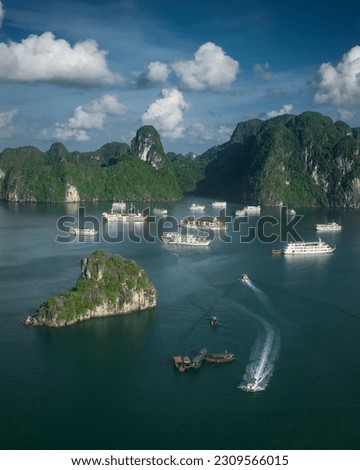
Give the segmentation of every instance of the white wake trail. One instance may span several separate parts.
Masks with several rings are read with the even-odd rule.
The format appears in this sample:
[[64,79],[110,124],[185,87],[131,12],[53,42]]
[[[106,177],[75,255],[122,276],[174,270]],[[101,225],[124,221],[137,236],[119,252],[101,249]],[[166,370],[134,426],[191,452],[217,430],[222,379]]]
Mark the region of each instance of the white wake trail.
[[[246,314],[260,322],[263,327],[263,331],[259,336],[253,348],[249,363],[247,367],[241,383],[238,387],[248,392],[252,392],[265,390],[269,382],[274,370],[275,364],[280,348],[280,334],[267,320],[243,307],[241,308]],[[245,283],[258,295],[260,301],[270,310],[270,302],[267,296],[250,281],[246,279]]]

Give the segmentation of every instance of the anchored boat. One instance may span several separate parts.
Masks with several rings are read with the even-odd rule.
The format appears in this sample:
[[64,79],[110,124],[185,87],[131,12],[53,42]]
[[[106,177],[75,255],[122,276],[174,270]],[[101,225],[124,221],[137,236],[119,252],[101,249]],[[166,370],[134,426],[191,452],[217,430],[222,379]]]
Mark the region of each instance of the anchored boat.
[[334,222],[323,224],[316,224],[316,231],[340,231],[342,230],[342,226],[333,221]]
[[163,242],[167,244],[177,245],[198,246],[206,246],[210,244],[211,240],[201,236],[197,236],[192,234],[182,234],[174,232],[163,233],[162,238]]
[[233,361],[236,359],[235,355],[226,351],[224,353],[208,354],[204,356],[204,360],[209,363],[224,363]]
[[330,253],[334,252],[336,248],[329,245],[319,238],[318,242],[289,242],[283,250],[283,254],[286,255],[318,254],[323,254]]
[[94,230],[96,229],[92,229],[82,228],[84,229],[76,228],[70,228],[69,233],[77,235],[88,236],[94,236],[98,234],[98,231]]

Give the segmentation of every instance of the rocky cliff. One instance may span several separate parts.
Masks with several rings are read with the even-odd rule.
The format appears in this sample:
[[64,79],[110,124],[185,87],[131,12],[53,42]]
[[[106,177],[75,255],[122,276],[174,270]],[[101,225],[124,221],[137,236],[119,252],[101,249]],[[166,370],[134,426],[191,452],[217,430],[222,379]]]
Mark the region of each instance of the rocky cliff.
[[88,258],[84,258],[81,262],[81,273],[75,288],[55,297],[51,297],[37,309],[35,315],[26,317],[23,322],[27,326],[65,327],[91,318],[111,316],[154,308],[156,304],[157,293],[144,270],[134,261],[125,259],[118,255],[98,250]]
[[159,134],[156,129],[152,126],[148,125],[140,128],[137,132],[135,137],[131,143],[131,151],[139,157],[143,161],[148,162],[157,169],[161,168],[164,164],[165,158],[166,158]]
[[299,115],[285,115],[262,121],[257,119],[238,124],[229,142],[211,149],[200,157],[208,162],[205,172],[205,178],[197,189],[203,194],[217,194],[246,203],[258,203],[266,205],[325,206],[360,207],[359,187],[360,169],[360,145],[357,129],[352,129],[344,122],[333,122],[330,118],[314,112],[306,112]]

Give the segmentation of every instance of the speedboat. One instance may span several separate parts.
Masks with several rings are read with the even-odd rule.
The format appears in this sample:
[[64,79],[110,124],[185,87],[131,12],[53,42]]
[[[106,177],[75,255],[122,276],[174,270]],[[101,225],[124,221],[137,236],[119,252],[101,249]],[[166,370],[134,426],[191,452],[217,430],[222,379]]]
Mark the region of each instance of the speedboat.
[[246,281],[250,279],[249,278],[247,274],[245,272],[242,276],[242,280]]
[[249,382],[246,386],[246,391],[250,392],[254,392],[256,391],[257,385],[256,381],[254,382]]

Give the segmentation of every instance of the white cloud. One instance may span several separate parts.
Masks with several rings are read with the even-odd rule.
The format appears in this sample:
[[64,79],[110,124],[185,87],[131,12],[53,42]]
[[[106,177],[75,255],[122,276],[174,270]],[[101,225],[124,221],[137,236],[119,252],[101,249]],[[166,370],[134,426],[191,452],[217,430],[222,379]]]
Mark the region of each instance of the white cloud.
[[318,105],[326,103],[342,107],[360,105],[360,46],[354,46],[350,51],[343,55],[342,59],[335,67],[330,63],[323,63],[317,72],[317,84],[318,90],[315,96],[315,101]]
[[271,80],[273,76],[272,72],[270,72],[270,66],[268,62],[264,63],[256,63],[253,67],[253,71],[258,78],[265,80]]
[[267,119],[282,115],[290,113],[293,109],[293,105],[291,104],[286,104],[279,110],[275,110],[269,111],[266,115],[266,117]]
[[206,141],[210,141],[223,142],[229,139],[233,131],[233,129],[223,126],[218,127],[220,128],[215,128],[206,124],[206,125],[200,122],[195,122],[191,127],[188,132],[191,139],[202,142]]
[[337,111],[339,115],[341,120],[345,121],[349,121],[354,117],[355,113],[354,111],[350,111],[345,109],[338,109]]
[[186,102],[182,93],[178,90],[174,88],[167,88],[162,90],[160,98],[153,102],[142,116],[142,124],[151,124],[165,137],[176,139],[182,137],[184,132],[183,119],[183,111],[187,109],[190,106]]
[[18,43],[12,42],[6,43],[0,43],[0,80],[5,80],[25,82],[32,81],[53,82],[67,84],[74,84],[90,86],[96,86],[116,83],[122,80],[120,76],[112,73],[108,68],[106,60],[106,51],[100,50],[96,41],[88,40],[76,43],[72,46],[65,40],[56,38],[51,32],[46,32],[40,36],[32,35]]
[[13,133],[14,128],[12,125],[13,120],[18,111],[17,109],[12,109],[11,111],[3,112],[0,113],[0,138],[6,138],[10,137]]
[[148,80],[153,83],[163,83],[167,81],[169,74],[169,68],[167,64],[159,62],[160,61],[156,61],[148,64],[146,76],[147,80]]
[[85,105],[80,106],[75,109],[74,114],[68,121],[68,127],[74,129],[102,129],[104,121],[107,116],[111,114],[116,115],[120,115],[126,113],[126,107],[117,101],[116,96],[107,94]]
[[199,91],[207,89],[218,90],[227,90],[235,79],[239,70],[239,62],[226,55],[222,48],[211,42],[207,42],[200,47],[196,52],[194,56],[194,60],[175,62],[172,66],[173,70],[181,80],[183,86],[189,89]]
[[[126,107],[117,101],[116,96],[107,94],[99,98],[94,100],[87,104],[79,106],[75,109],[72,117],[70,117],[66,123],[56,123],[55,128],[52,132],[52,136],[61,140],[71,140],[82,141],[89,140],[90,138],[87,131],[91,129],[102,129],[106,118],[110,115],[123,115],[126,111]],[[48,134],[47,130],[44,135]]]
[[146,88],[162,83],[166,83],[171,70],[167,64],[157,61],[155,61],[148,64],[144,72],[133,72],[132,76],[136,79],[132,82],[137,88]]
[[[85,130],[69,129],[66,125],[59,124],[54,130],[51,136],[58,140],[62,141],[71,140],[82,141],[86,141],[90,140],[90,138],[88,134]],[[48,135],[49,134],[45,131],[44,135]]]
[[0,27],[2,26],[3,18],[4,20],[5,12],[3,6],[2,1],[0,1]]

